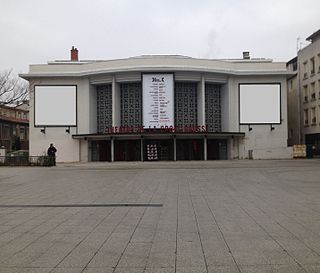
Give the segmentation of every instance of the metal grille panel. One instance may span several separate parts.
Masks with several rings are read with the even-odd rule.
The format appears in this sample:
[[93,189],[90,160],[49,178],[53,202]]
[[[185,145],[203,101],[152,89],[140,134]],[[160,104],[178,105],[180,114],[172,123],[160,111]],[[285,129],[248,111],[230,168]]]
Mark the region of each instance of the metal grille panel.
[[218,85],[210,84],[206,84],[205,87],[205,115],[206,123],[209,132],[221,132],[221,95],[220,86]]
[[98,133],[104,133],[106,129],[112,127],[112,85],[105,85],[103,86],[98,86],[97,89],[97,129]]
[[142,87],[141,83],[123,83],[120,85],[121,93],[121,126],[141,126],[142,122]]
[[175,85],[175,126],[178,128],[183,128],[186,126],[197,126],[197,83],[181,83],[177,82]]

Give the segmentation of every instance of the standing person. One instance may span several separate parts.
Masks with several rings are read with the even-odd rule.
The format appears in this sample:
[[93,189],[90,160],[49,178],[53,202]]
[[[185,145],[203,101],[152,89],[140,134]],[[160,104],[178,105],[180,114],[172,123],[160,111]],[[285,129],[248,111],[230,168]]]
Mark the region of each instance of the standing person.
[[50,148],[49,146],[47,153],[50,159],[53,164],[54,167],[56,164],[56,158],[55,154],[57,151],[57,149],[52,145],[54,144],[50,144]]

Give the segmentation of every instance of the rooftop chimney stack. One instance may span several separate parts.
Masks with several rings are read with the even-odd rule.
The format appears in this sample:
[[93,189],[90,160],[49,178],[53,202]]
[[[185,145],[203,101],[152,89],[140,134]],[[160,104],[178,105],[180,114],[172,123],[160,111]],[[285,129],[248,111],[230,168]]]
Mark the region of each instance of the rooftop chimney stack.
[[250,52],[248,51],[244,51],[243,54],[243,59],[250,59]]
[[72,45],[71,54],[71,61],[78,61],[78,49],[73,46]]

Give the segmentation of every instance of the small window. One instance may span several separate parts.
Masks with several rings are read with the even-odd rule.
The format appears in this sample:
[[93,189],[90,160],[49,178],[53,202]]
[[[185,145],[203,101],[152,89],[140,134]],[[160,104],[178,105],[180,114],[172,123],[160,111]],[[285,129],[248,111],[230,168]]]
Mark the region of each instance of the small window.
[[316,99],[315,88],[315,82],[313,82],[312,84],[311,82],[310,88],[311,96],[311,100],[315,100]]
[[24,127],[20,127],[20,132],[19,137],[20,135],[20,140],[24,140],[25,138],[25,128]]
[[308,87],[306,84],[304,87],[303,85],[304,95],[304,101],[305,103],[308,102]]
[[311,119],[312,125],[315,125],[316,123],[316,107],[312,107],[314,108],[311,108]]
[[5,139],[9,139],[10,137],[10,129],[9,125],[4,125],[4,134],[3,134]]
[[304,125],[307,126],[309,122],[308,119],[308,109],[305,109],[304,112]]
[[307,67],[307,61],[303,63],[303,77],[306,78],[307,78],[308,74]]
[[311,75],[315,73],[315,58],[314,57],[310,59],[310,73]]

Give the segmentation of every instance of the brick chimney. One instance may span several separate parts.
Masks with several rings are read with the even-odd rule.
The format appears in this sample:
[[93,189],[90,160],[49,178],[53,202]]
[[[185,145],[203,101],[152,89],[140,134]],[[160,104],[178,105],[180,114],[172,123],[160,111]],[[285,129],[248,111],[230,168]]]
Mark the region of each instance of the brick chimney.
[[78,61],[78,49],[73,46],[72,45],[71,54],[71,61]]
[[250,59],[250,52],[248,51],[244,51],[243,54],[243,59]]

